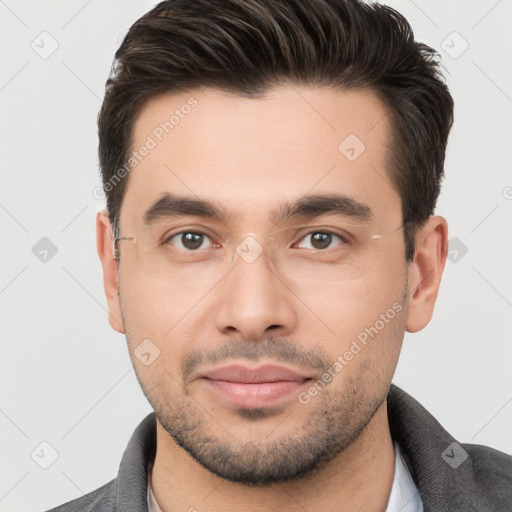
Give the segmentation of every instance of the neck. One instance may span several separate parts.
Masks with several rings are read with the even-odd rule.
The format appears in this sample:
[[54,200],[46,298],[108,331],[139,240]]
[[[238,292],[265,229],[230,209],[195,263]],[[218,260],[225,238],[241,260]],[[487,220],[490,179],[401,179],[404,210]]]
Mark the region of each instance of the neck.
[[212,512],[237,510],[256,511],[268,510],[295,511],[299,508],[312,512],[317,510],[322,512],[339,511],[385,511],[393,482],[395,463],[395,455],[393,443],[389,430],[386,403],[385,401],[366,427],[352,444],[315,474],[297,481],[264,487],[250,487],[225,480],[206,470],[177,445],[157,420],[157,449],[151,479],[153,492],[158,503],[164,512],[175,510],[207,510]]

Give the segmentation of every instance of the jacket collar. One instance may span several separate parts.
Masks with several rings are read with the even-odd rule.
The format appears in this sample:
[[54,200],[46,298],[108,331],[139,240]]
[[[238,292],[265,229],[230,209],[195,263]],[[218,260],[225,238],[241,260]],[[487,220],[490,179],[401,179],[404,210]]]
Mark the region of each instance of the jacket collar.
[[148,511],[147,498],[148,467],[155,458],[156,450],[156,416],[154,412],[147,416],[138,426],[134,432],[126,448],[121,461],[117,478],[114,483],[115,501],[117,510],[125,512],[131,512]]
[[400,445],[407,465],[421,496],[425,511],[474,512],[486,510],[501,510],[504,503],[512,503],[511,469],[511,461],[509,456],[490,448],[476,445],[460,445],[421,404],[395,385],[391,385],[387,400],[388,418],[392,438]]
[[[450,446],[463,450],[462,454],[467,453],[427,410],[408,394],[396,386],[391,385],[387,399],[388,418],[392,438],[399,443],[406,463],[421,496],[425,512],[432,511],[469,512],[479,510],[477,506],[488,501],[483,497],[488,493],[481,482],[474,481],[478,476],[474,466],[473,458],[469,455],[456,469],[447,463],[446,453],[451,456]],[[124,453],[115,485],[114,493],[118,509],[125,511],[147,511],[147,493],[148,467],[154,459],[156,451],[156,413],[150,413],[140,424],[134,432]],[[487,451],[482,451],[480,457],[487,459],[485,463],[494,464]],[[512,491],[503,490],[503,498],[512,500]],[[484,474],[482,478],[492,478],[492,470],[490,475],[485,473],[485,465],[478,468]],[[497,479],[503,479],[504,472],[497,475]],[[476,447],[482,450],[492,450],[488,448]],[[499,456],[507,456],[494,451]],[[466,445],[469,451],[471,445]]]

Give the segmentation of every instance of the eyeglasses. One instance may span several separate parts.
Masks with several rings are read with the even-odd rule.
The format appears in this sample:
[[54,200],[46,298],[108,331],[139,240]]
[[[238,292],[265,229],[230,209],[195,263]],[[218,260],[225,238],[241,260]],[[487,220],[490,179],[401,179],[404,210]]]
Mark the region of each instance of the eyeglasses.
[[114,252],[116,259],[120,258],[119,242],[129,242],[139,268],[151,279],[163,280],[170,283],[186,283],[197,286],[214,284],[236,265],[259,265],[263,261],[272,271],[283,279],[304,284],[334,283],[359,278],[371,269],[385,240],[399,234],[407,223],[393,230],[378,234],[366,223],[336,221],[328,224],[303,224],[274,229],[266,234],[249,233],[237,234],[217,227],[193,224],[177,226],[176,222],[164,222],[138,229],[134,235],[120,235],[117,222],[113,225],[114,239]]

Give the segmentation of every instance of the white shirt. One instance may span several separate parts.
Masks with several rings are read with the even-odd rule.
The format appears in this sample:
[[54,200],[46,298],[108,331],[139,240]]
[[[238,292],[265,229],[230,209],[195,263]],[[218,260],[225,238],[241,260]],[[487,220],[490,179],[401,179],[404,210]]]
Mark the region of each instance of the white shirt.
[[[163,512],[158,503],[152,491],[151,484],[151,480],[152,479],[148,478],[148,490],[147,494],[148,502],[148,508],[149,512]],[[148,473],[151,474],[152,467],[152,463],[148,469]]]
[[[419,492],[408,470],[402,457],[399,445],[395,442],[394,444],[396,453],[394,478],[388,504],[385,512],[423,512],[423,506]],[[148,479],[148,506],[149,512],[163,512],[156,500],[151,488],[150,479]],[[152,464],[148,469],[149,473],[151,472]]]
[[391,491],[387,507],[385,512],[423,512],[423,506],[419,492],[415,484],[403,459],[400,448],[397,442],[394,442],[396,456],[395,461],[395,472]]

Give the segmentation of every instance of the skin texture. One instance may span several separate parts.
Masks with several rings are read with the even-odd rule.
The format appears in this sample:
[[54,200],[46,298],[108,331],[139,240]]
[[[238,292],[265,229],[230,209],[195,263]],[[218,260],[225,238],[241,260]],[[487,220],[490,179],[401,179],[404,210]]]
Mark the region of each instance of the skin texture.
[[[174,275],[158,280],[140,266],[134,243],[121,241],[119,268],[112,255],[112,228],[105,211],[97,213],[97,246],[103,269],[110,325],[125,335],[139,383],[157,415],[157,452],[152,475],[153,492],[163,510],[296,510],[301,506],[308,510],[384,511],[394,475],[394,449],[389,431],[385,400],[397,362],[405,330],[420,331],[431,319],[446,258],[447,226],[443,217],[433,216],[418,233],[415,260],[407,266],[401,233],[376,241],[363,269],[342,282],[288,282],[272,271],[265,254],[249,265],[240,260],[214,286]],[[274,226],[269,213],[283,202],[295,200],[305,194],[342,193],[371,207],[375,233],[390,232],[401,225],[401,201],[385,170],[389,122],[384,105],[369,91],[345,91],[284,85],[255,100],[208,89],[165,95],[148,101],[135,122],[133,148],[139,148],[158,125],[193,96],[197,104],[130,173],[120,217],[120,234],[132,235],[140,230],[143,213],[164,191],[213,201],[232,214],[225,224],[192,216],[174,222],[173,227],[206,226],[216,233],[228,228],[235,233],[265,233]],[[280,364],[312,380],[271,407],[243,408],[216,394],[199,377],[201,371],[233,361],[253,368],[264,363]],[[398,313],[305,405],[298,400],[299,392],[307,391],[349,348],[358,335],[394,306]],[[365,152],[351,162],[337,148],[350,133],[365,143]],[[143,365],[134,352],[142,340],[149,338],[161,352],[150,366]],[[314,225],[329,225],[326,217],[314,220]]]

